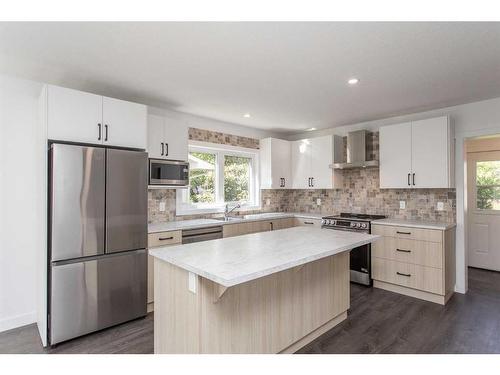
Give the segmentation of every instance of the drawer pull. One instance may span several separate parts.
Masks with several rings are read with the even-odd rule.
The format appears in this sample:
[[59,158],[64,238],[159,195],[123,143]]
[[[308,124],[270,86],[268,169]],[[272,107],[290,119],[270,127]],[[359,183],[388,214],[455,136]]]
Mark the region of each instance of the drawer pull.
[[411,232],[405,232],[397,231],[396,233],[398,234],[411,235]]
[[304,224],[308,225],[312,225],[315,223],[311,222],[304,221]]
[[411,277],[411,274],[408,274],[397,272],[396,271],[397,275],[408,277]]
[[173,238],[173,236],[169,236],[171,237],[161,237],[157,240],[163,241],[168,240],[172,240]]
[[407,253],[411,253],[411,250],[400,249],[398,248],[397,247],[396,251],[401,252]]

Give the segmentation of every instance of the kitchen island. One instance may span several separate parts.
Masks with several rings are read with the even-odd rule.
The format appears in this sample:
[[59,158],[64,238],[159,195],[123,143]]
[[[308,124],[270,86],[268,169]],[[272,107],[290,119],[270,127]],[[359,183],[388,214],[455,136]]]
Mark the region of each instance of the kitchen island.
[[292,228],[156,249],[149,252],[154,258],[155,291],[154,341],[155,353],[292,353],[341,322],[346,318],[349,305],[349,249],[376,241],[380,237],[366,234],[306,227]]

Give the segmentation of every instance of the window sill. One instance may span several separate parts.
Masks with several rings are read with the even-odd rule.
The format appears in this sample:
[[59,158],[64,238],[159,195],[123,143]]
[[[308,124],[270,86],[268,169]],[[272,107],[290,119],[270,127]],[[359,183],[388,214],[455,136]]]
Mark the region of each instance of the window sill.
[[[176,216],[202,215],[205,214],[224,214],[224,207],[218,207],[206,208],[196,208],[176,207]],[[263,208],[260,206],[245,206],[233,211],[233,213],[242,212],[261,210]]]

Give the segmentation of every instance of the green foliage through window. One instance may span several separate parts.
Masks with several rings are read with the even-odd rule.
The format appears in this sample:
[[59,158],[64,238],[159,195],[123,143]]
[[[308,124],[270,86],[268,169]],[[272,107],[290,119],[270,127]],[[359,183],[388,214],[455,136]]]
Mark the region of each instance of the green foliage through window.
[[190,170],[189,174],[190,188],[189,196],[192,203],[215,203],[216,199],[216,192],[215,188],[216,184],[216,154],[197,152],[189,152],[189,158]]
[[476,195],[477,209],[500,210],[500,161],[484,161],[482,162],[477,162],[476,167],[476,188],[477,192]]
[[238,202],[242,203],[249,201],[250,167],[251,159],[244,157],[226,155],[224,158],[224,202]]

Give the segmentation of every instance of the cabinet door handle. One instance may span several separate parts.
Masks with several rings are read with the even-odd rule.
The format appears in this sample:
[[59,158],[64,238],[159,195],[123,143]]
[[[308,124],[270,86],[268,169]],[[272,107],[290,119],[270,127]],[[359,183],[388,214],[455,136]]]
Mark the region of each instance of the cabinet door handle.
[[160,241],[171,240],[173,239],[173,236],[169,236],[171,237],[160,237],[159,239]]
[[304,221],[304,224],[307,225],[315,225],[313,224],[315,223],[311,222]]
[[311,187],[314,187],[314,177],[311,177]]
[[165,155],[164,154],[164,144],[162,141],[161,145],[162,151],[161,152],[161,156]]
[[101,123],[98,123],[98,140],[101,140]]
[[286,185],[286,180],[287,179],[283,178],[283,187],[287,186]]
[[401,252],[407,253],[411,253],[411,250],[400,249],[398,248],[397,247],[396,251]]
[[108,126],[109,125],[105,124],[105,137],[104,141],[108,141]]
[[165,143],[165,156],[168,156],[169,152],[169,150],[168,143]]
[[411,274],[408,274],[397,272],[396,271],[397,275],[408,277],[411,277]]
[[273,231],[274,229],[273,222],[270,222],[270,230]]
[[412,182],[415,187],[415,173],[413,173],[412,178]]
[[411,185],[410,180],[410,173],[408,173],[407,179],[407,183],[409,187]]
[[411,235],[411,232],[405,232],[397,231],[396,233],[398,234]]

